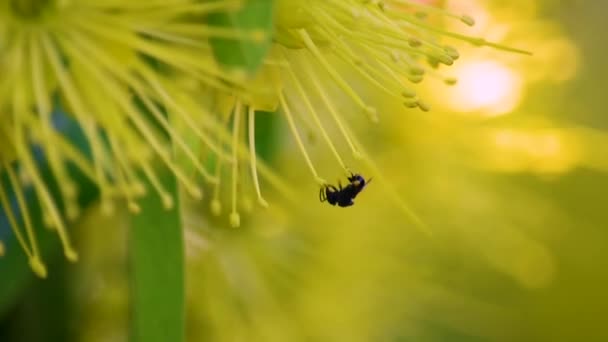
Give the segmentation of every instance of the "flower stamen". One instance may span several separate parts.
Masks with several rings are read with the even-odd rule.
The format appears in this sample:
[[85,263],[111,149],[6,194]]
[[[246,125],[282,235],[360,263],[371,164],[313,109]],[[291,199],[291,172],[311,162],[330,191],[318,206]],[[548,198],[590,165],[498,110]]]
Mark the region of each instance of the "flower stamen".
[[378,120],[377,116],[376,109],[366,104],[361,98],[346,82],[332,66],[327,61],[323,55],[322,55],[305,29],[299,29],[297,31],[307,48],[313,55],[317,59],[338,85],[350,98],[366,112],[370,120],[374,122]]
[[[24,238],[21,232],[18,228],[17,221],[14,215],[8,199],[8,196],[4,190],[4,186],[0,186],[0,203],[4,209],[4,211],[7,215],[9,225],[12,229],[18,242],[29,259],[33,258],[35,252],[36,257],[38,254],[35,236],[32,234],[30,219],[27,208],[19,210],[21,211],[26,228],[26,233],[30,242],[33,251],[31,251]],[[12,169],[10,165],[5,161],[0,161],[1,163],[2,169],[7,170],[9,174],[9,180],[16,195],[17,199],[17,203],[21,209],[22,208],[23,196],[21,193],[21,189],[19,185],[15,186],[14,175],[11,175]]]
[[279,92],[279,100],[288,122],[288,124],[292,133],[301,152],[305,159],[308,166],[316,181],[319,185],[323,185],[327,183],[324,179],[319,176],[309,156],[303,143],[294,121],[291,111],[284,96],[283,92]]
[[138,195],[142,195],[144,194],[137,191],[144,189],[143,185],[139,184],[139,188],[129,186],[135,179],[131,169],[126,162],[123,155],[120,152],[116,138],[112,133],[108,137],[112,153],[116,156],[116,160],[118,164],[117,176],[116,180],[121,191],[124,195],[127,201],[127,205],[130,212],[136,214],[140,213],[141,209],[139,205],[135,202],[134,197]]
[[[212,180],[213,177],[200,162],[199,158],[197,157],[183,140],[175,131],[169,123],[164,115],[160,111],[157,105],[153,104],[149,98],[141,91],[140,87],[132,83],[133,88],[148,110],[167,133],[171,139],[171,141],[177,145],[187,156],[199,172],[205,179]],[[202,199],[202,193],[198,192],[192,195],[197,199]]]
[[260,186],[258,178],[257,165],[257,156],[255,144],[255,109],[250,105],[248,112],[248,123],[249,155],[249,161],[253,182],[257,196],[259,204],[264,207],[268,207],[268,204],[261,194]]
[[293,71],[292,67],[288,67],[288,72],[293,80],[295,85],[296,89],[308,110],[309,114],[310,114],[321,133],[328,146],[334,155],[339,164],[344,170],[348,170],[341,157],[337,151],[333,143],[326,130],[321,122],[317,113],[314,107],[302,85]]
[[352,154],[355,159],[361,159],[362,155],[354,145],[348,132],[343,122],[334,105],[328,96],[326,91],[316,75],[310,66],[306,63],[304,63],[304,67],[312,82],[314,87],[317,91],[320,96],[323,103],[328,109],[331,116],[338,127],[347,144],[351,150]]
[[155,190],[160,197],[164,208],[168,210],[172,209],[174,205],[174,201],[171,195],[164,187],[160,181],[150,165],[146,162],[142,160],[140,163],[141,168]]
[[[151,72],[148,69],[143,72],[146,79],[157,93],[163,100],[168,107],[173,110],[172,113],[175,114],[188,125],[188,128],[192,130],[203,143],[221,159],[227,160],[231,160],[231,156],[223,151],[216,143],[199,128],[192,118],[173,98],[177,96],[170,96],[165,88],[163,88],[159,81],[153,77]],[[215,177],[211,177],[207,180],[212,183],[219,181]],[[172,93],[178,94],[177,89]]]
[[232,205],[232,210],[230,214],[230,223],[232,227],[240,227],[240,216],[237,210],[237,198],[238,176],[238,159],[237,148],[239,144],[239,136],[238,132],[240,124],[240,117],[242,109],[241,101],[237,98],[234,108],[234,111],[232,119],[233,120],[232,137],[232,187],[231,191]]
[[103,207],[106,213],[110,213],[113,209],[109,199],[109,182],[106,178],[106,175],[101,165],[101,160],[107,160],[104,154],[105,148],[99,139],[99,135],[95,132],[94,122],[91,116],[86,114],[91,112],[86,110],[84,105],[81,101],[82,97],[78,93],[75,86],[70,79],[69,74],[60,60],[57,50],[46,35],[41,35],[40,40],[57,78],[60,86],[65,94],[68,101],[74,109],[74,115],[76,119],[80,124],[87,139],[90,145],[95,173],[95,178],[100,190]]

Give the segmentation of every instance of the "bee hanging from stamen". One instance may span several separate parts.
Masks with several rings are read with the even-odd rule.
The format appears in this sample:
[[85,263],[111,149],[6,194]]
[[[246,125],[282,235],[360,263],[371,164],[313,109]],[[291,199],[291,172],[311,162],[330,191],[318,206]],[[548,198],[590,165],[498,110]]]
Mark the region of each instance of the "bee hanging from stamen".
[[366,181],[362,175],[352,173],[348,178],[349,183],[344,188],[339,181],[338,183],[338,187],[328,184],[323,185],[320,190],[319,196],[320,202],[327,202],[335,206],[336,204],[341,207],[346,207],[354,205],[354,198],[362,191],[365,186],[371,182],[372,178],[371,178]]

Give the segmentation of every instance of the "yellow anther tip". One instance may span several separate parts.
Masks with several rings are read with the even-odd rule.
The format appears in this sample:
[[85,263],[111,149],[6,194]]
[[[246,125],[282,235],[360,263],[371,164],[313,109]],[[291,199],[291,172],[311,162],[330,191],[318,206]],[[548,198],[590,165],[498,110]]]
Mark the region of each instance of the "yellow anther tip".
[[444,83],[446,83],[448,85],[453,85],[457,84],[458,80],[459,79],[451,77],[449,78],[444,79]]
[[162,196],[162,203],[165,210],[169,210],[173,208],[174,204],[173,198],[169,195],[166,194]]
[[403,90],[401,93],[402,96],[406,98],[414,98],[416,96],[416,92],[415,92],[412,90],[406,89],[408,90]]
[[42,262],[37,256],[34,256],[29,259],[29,264],[32,270],[38,277],[42,278],[46,278],[47,276],[47,271],[45,266]]
[[133,185],[135,195],[140,196],[142,196],[146,194],[146,187],[140,182],[138,182]]
[[128,204],[128,209],[131,213],[135,214],[139,214],[141,211],[141,209],[137,203],[130,201]]
[[440,55],[436,56],[438,61],[446,65],[450,66],[454,63],[454,59],[448,55],[446,54],[444,55]]
[[64,251],[64,254],[67,260],[71,262],[77,262],[79,258],[78,253],[71,247],[66,247]]
[[467,15],[462,15],[460,18],[460,20],[464,23],[469,26],[474,26],[475,24],[475,20],[471,17]]
[[418,107],[418,102],[414,100],[415,101],[406,101],[403,103],[406,108],[413,108]]
[[422,43],[419,39],[412,37],[408,39],[408,43],[410,47],[414,48],[418,47],[422,45]]
[[419,66],[414,66],[410,68],[409,72],[411,75],[415,75],[420,76],[425,74],[425,69]]
[[240,215],[236,212],[232,212],[229,217],[230,225],[235,228],[239,227],[240,225]]
[[372,122],[378,122],[378,116],[376,108],[369,106],[368,106],[364,109],[367,114],[369,118]]
[[356,150],[352,152],[353,158],[357,160],[361,160],[364,159],[363,154]]
[[425,102],[420,100],[417,102],[418,106],[422,111],[427,112],[430,110],[430,106]]
[[4,256],[5,254],[5,246],[1,240],[0,242],[0,257]]
[[189,192],[192,197],[197,200],[201,200],[203,198],[203,194],[200,188],[196,187],[191,187],[193,188],[189,188]]
[[262,207],[266,208],[270,207],[269,206],[268,202],[264,199],[259,197],[258,202]]
[[216,216],[218,216],[221,214],[222,208],[220,201],[216,199],[215,199],[211,201],[210,206],[211,213]]
[[459,58],[460,56],[459,52],[454,48],[450,46],[444,46],[444,50],[451,58],[455,60]]
[[408,75],[407,77],[409,81],[416,84],[419,83],[424,79],[423,75]]

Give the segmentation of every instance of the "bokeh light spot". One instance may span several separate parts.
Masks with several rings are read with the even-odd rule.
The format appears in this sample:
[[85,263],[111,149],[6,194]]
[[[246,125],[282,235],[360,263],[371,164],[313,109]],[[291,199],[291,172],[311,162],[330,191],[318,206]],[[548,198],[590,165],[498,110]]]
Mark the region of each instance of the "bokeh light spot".
[[493,61],[473,61],[456,67],[455,73],[458,78],[458,82],[448,94],[448,101],[453,110],[464,112],[475,112],[480,113],[485,116],[495,116],[507,113],[513,110],[520,101],[523,88],[523,83],[520,76],[515,72],[503,64]]

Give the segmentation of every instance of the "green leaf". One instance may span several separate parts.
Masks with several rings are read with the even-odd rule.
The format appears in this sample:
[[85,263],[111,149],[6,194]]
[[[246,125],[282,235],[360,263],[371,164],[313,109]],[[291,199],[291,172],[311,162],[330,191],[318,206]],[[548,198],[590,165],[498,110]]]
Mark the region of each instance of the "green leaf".
[[[230,12],[214,13],[208,16],[208,24],[214,26],[230,29],[234,29],[249,33],[250,38],[240,39],[211,38],[210,40],[214,55],[220,64],[231,70],[244,70],[250,75],[254,74],[262,64],[268,52],[272,41],[273,17],[274,7],[273,0],[250,0],[245,2],[239,10],[234,12]],[[263,34],[262,39],[256,40],[254,36]]]
[[[168,341],[177,342],[184,341],[185,311],[185,295],[183,234],[180,221],[179,208],[177,204],[170,210],[164,208],[161,197],[151,190],[150,194],[140,201],[141,214],[132,216],[131,220],[130,253],[131,281],[131,307],[132,313],[131,332],[133,341],[146,342],[164,342]],[[168,173],[161,176],[162,184],[172,197],[177,200],[177,186],[174,177]]]

